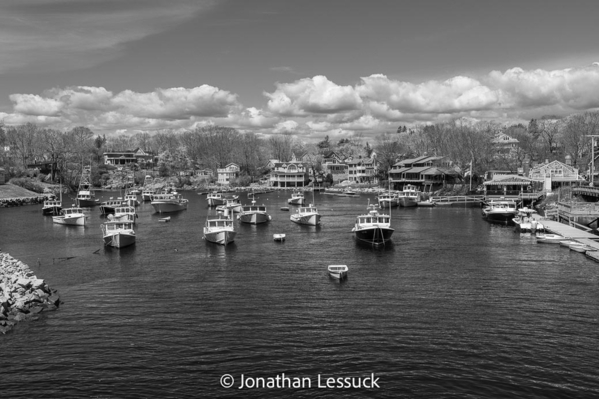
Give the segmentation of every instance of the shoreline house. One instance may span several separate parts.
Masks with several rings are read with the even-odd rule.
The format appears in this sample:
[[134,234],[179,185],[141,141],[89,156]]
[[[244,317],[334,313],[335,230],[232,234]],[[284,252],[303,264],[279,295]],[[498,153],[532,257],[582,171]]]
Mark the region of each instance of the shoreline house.
[[229,163],[223,168],[217,168],[217,184],[228,185],[235,179],[239,177],[240,167],[235,163]]
[[376,157],[368,158],[362,158],[360,157],[355,160],[351,159],[344,161],[348,166],[348,180],[352,183],[378,183],[377,175],[379,162],[376,159]]
[[422,192],[433,191],[440,188],[447,183],[452,184],[461,180],[460,174],[452,168],[450,158],[443,156],[426,156],[403,160],[395,164],[389,172],[389,178],[394,190],[403,190],[405,185],[409,184],[417,186]]
[[496,149],[497,153],[504,154],[508,154],[512,153],[516,151],[519,145],[519,140],[516,139],[504,133],[498,133],[491,141]]
[[138,164],[143,167],[153,166],[156,162],[154,155],[141,149],[142,148],[136,148],[135,150],[127,151],[107,151],[103,153],[104,159],[104,164],[115,165],[125,165]]
[[547,159],[544,163],[533,166],[530,170],[529,176],[532,180],[543,183],[543,191],[550,192],[556,188],[577,186],[586,181],[586,179],[580,175],[578,169],[573,167],[571,164],[571,158],[569,155],[565,157],[565,163],[556,160],[549,162]]
[[272,187],[303,187],[309,185],[310,180],[309,177],[309,165],[306,163],[300,162],[293,160],[289,162],[280,162],[277,160],[270,160],[269,163],[271,170],[268,180],[268,185]]

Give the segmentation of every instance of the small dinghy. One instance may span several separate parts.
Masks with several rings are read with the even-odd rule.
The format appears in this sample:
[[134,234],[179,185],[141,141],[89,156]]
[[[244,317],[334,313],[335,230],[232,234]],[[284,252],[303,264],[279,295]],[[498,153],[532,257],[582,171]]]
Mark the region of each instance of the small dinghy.
[[345,265],[329,265],[328,268],[329,275],[334,278],[341,280],[347,277],[348,267]]
[[161,218],[160,217],[159,222],[170,222],[171,218],[170,215],[169,217]]
[[283,211],[289,211],[289,207],[284,206],[284,207],[279,208]]
[[542,234],[536,236],[536,242],[539,243],[549,243],[558,244],[562,241],[567,239],[569,238],[556,234]]
[[588,251],[598,251],[595,247],[578,242],[575,242],[568,245],[569,249],[580,253],[585,253]]
[[274,241],[280,242],[285,241],[286,235],[284,234],[273,234],[273,237]]

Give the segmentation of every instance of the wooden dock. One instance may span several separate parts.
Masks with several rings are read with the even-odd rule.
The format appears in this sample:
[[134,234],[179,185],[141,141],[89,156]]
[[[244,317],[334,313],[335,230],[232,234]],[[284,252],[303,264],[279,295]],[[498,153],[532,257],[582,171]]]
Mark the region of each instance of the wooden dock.
[[599,236],[582,230],[565,224],[560,222],[547,220],[539,220],[540,223],[542,223],[546,230],[552,233],[561,235],[567,238],[576,239],[576,240],[585,239],[591,242],[595,242],[592,240],[599,240]]

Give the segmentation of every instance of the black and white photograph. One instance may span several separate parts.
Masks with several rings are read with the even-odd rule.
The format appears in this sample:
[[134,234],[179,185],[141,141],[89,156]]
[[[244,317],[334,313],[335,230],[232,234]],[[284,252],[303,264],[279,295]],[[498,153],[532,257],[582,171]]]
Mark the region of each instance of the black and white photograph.
[[517,0],[0,0],[0,397],[7,399],[349,398],[430,399],[453,398],[599,398],[599,1]]

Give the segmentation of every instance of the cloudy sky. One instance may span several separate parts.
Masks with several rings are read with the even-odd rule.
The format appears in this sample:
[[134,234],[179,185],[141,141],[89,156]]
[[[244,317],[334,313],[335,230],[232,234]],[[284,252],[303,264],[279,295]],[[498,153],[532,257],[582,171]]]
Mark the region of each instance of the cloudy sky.
[[62,130],[81,125],[105,135],[218,125],[269,135],[289,131],[309,142],[328,135],[336,140],[359,132],[367,137],[397,130],[398,126],[440,122],[460,117],[507,122],[526,121],[546,115],[566,115],[599,108],[599,1],[509,0],[373,0],[1,0],[0,5],[0,118],[7,126],[29,122]]

